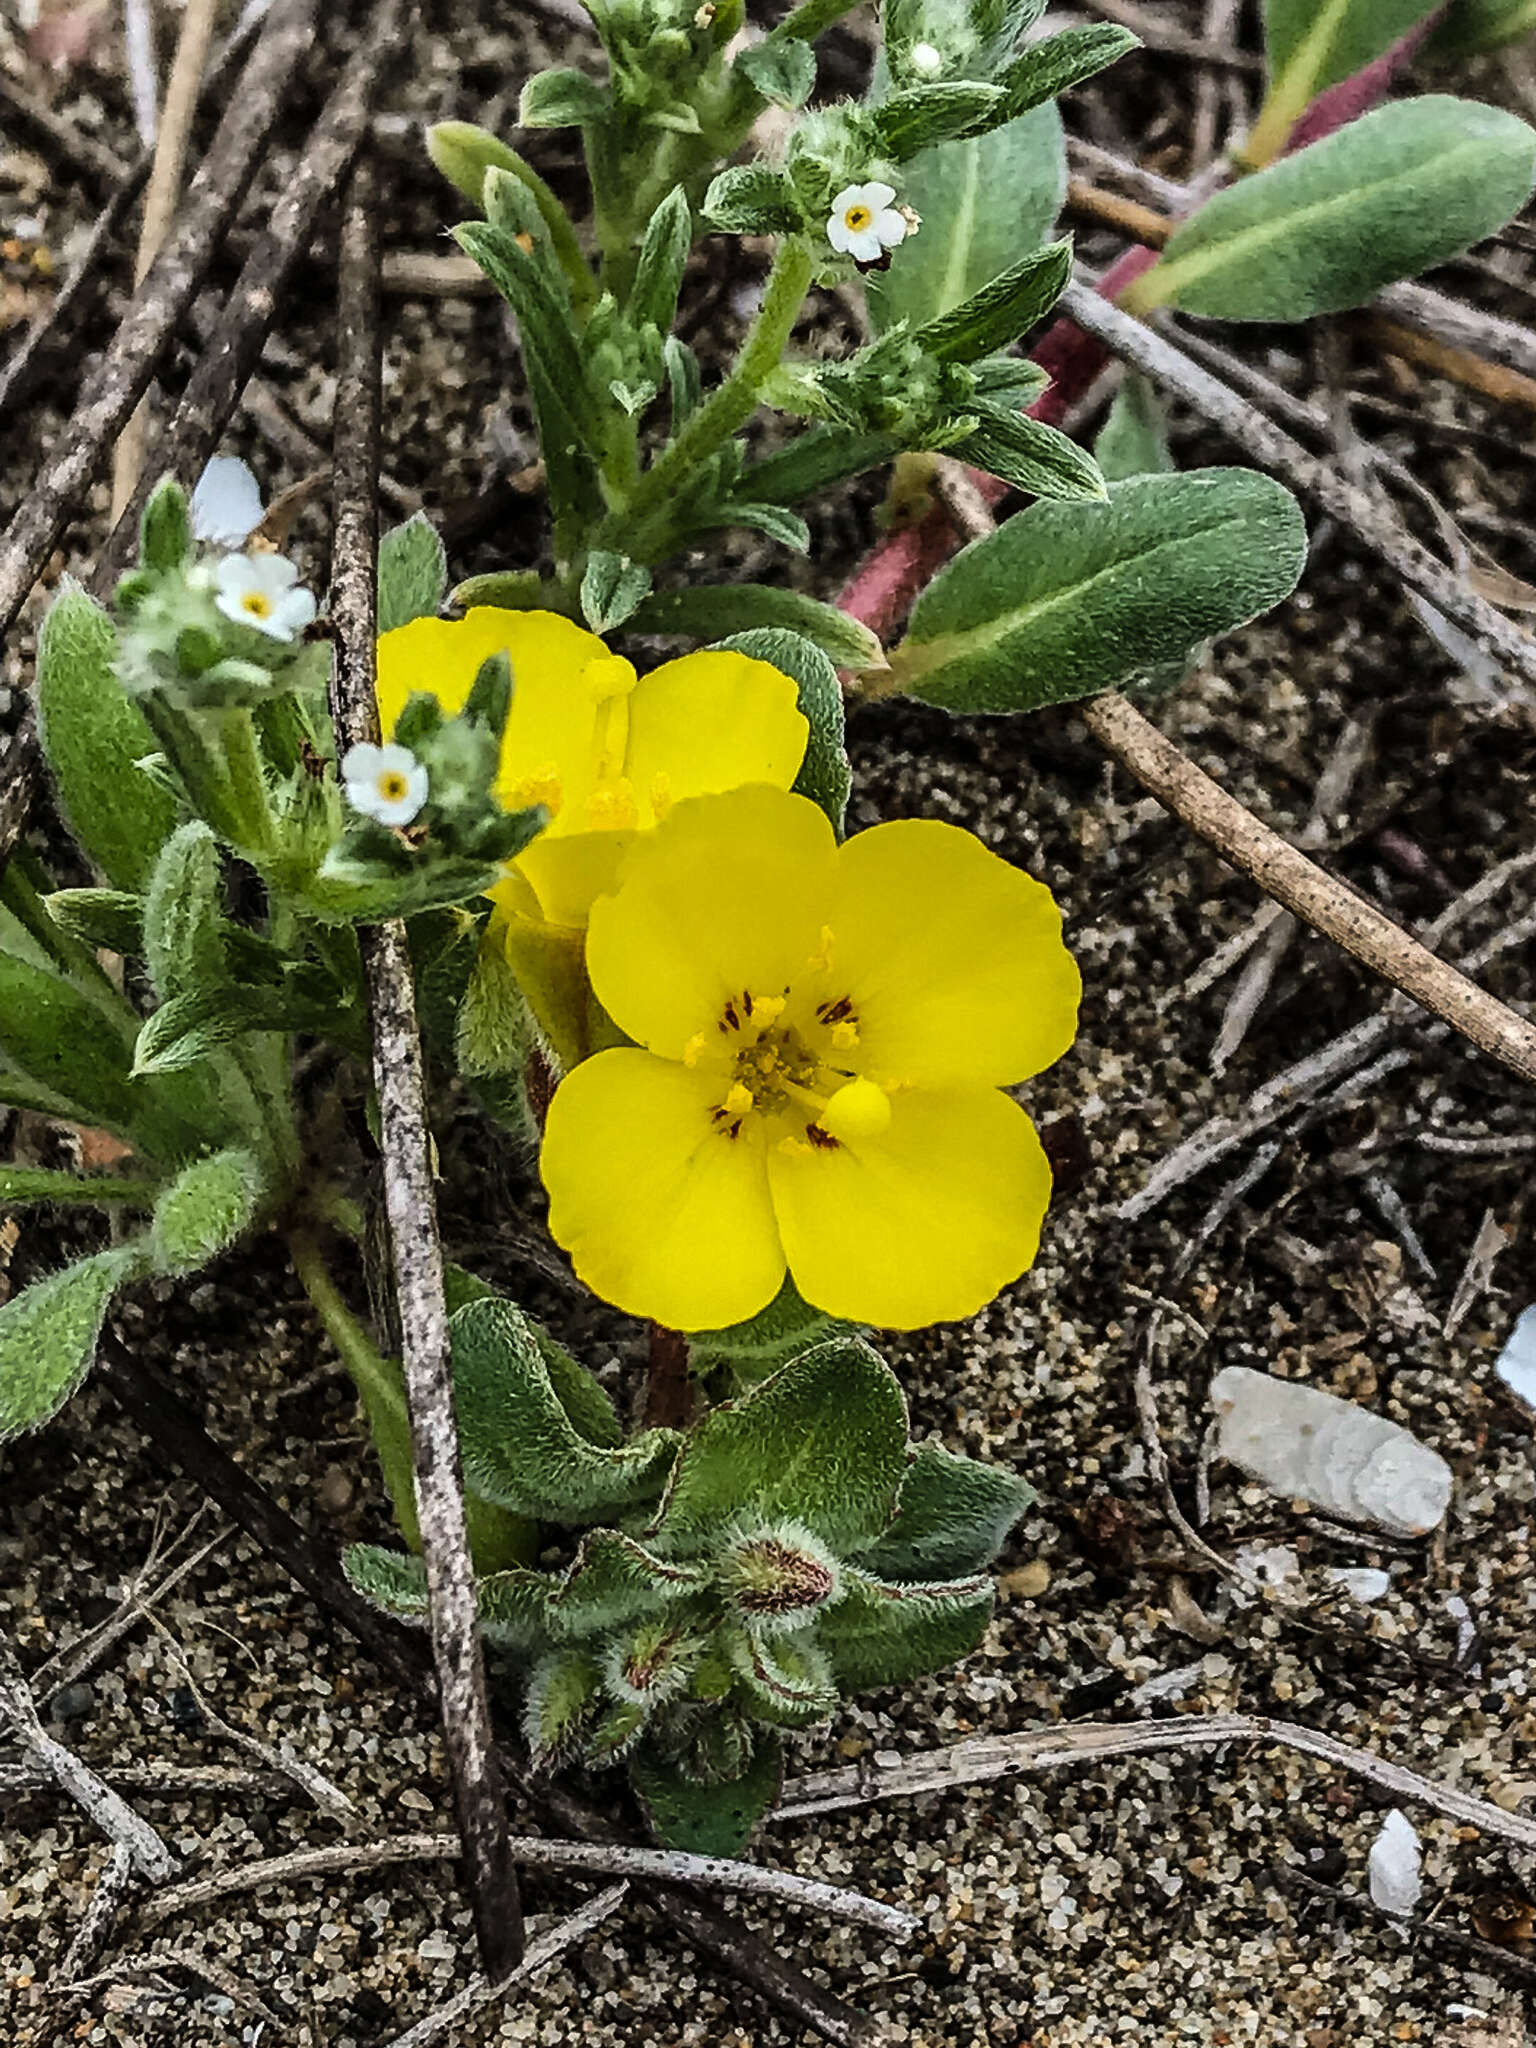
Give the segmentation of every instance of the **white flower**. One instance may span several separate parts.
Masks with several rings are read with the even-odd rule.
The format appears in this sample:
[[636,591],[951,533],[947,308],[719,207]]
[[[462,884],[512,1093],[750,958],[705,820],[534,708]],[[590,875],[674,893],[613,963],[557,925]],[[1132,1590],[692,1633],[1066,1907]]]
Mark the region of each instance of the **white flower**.
[[892,207],[896,189],[879,181],[845,187],[833,200],[833,208],[825,230],[835,251],[852,256],[858,263],[877,263],[885,249],[897,247],[908,234],[910,225],[903,213]]
[[264,511],[259,486],[249,467],[237,457],[215,456],[207,463],[192,494],[190,509],[191,532],[197,540],[228,548],[240,548],[263,519]]
[[923,79],[935,79],[943,69],[943,57],[939,50],[928,42],[919,42],[913,46],[909,54],[909,60],[912,70]]
[[236,623],[255,628],[275,640],[292,641],[316,616],[316,602],[312,592],[298,584],[298,569],[288,558],[274,554],[227,555],[218,563],[215,575],[217,609]]
[[347,800],[354,809],[390,828],[411,824],[426,802],[429,784],[428,771],[409,749],[396,745],[360,743],[349,748],[339,765]]

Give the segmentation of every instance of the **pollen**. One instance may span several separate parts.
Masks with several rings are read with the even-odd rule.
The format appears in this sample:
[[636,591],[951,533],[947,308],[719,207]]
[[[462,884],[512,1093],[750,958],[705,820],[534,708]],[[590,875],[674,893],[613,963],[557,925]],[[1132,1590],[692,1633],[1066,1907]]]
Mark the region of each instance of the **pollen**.
[[750,1014],[759,1027],[763,1031],[776,1022],[786,1007],[786,997],[756,996],[751,999]]
[[548,810],[552,818],[559,814],[563,801],[562,781],[552,761],[514,783],[506,793],[506,807],[513,810],[539,805]]
[[859,1034],[857,1026],[851,1019],[844,1019],[833,1025],[831,1037],[834,1050],[847,1051],[856,1048],[859,1043]]
[[244,594],[240,600],[241,608],[253,617],[264,619],[270,617],[273,611],[272,600],[264,591],[252,590]]
[[379,778],[378,789],[380,797],[388,803],[397,803],[407,795],[409,787],[408,779],[400,772],[387,772]]
[[707,1048],[707,1041],[705,1033],[695,1033],[683,1047],[682,1060],[685,1067],[692,1069],[697,1067]]
[[586,812],[589,825],[596,830],[633,830],[639,823],[639,813],[632,785],[627,778],[620,777],[594,790],[587,799]]
[[740,1081],[736,1081],[731,1086],[724,1099],[723,1107],[728,1115],[737,1118],[745,1117],[755,1107],[755,1098],[751,1090]]
[[873,212],[867,205],[855,204],[846,209],[843,217],[845,225],[851,233],[861,233],[869,227],[873,220]]

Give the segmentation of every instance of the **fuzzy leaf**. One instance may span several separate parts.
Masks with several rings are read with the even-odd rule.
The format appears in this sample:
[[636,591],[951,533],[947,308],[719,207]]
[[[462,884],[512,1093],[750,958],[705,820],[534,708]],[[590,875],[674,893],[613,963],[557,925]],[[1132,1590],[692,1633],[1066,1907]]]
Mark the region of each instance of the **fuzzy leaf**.
[[1066,435],[1011,408],[972,401],[971,409],[981,421],[976,430],[953,445],[952,454],[1000,478],[1017,490],[1045,498],[1068,500],[1104,500],[1107,496],[1105,481],[1096,461]]
[[1007,95],[1009,115],[1018,118],[1078,85],[1140,46],[1139,39],[1129,29],[1110,23],[1092,23],[1065,30],[1026,48],[999,74],[997,81]]
[[348,1020],[328,979],[315,968],[299,968],[285,987],[223,984],[200,984],[172,997],[152,1014],[139,1033],[134,1053],[133,1075],[174,1074],[190,1067],[247,1032],[310,1032],[335,1036]]
[[471,1302],[451,1318],[454,1377],[466,1476],[481,1496],[512,1511],[566,1524],[591,1522],[656,1499],[676,1454],[676,1433],[655,1429],[612,1449],[593,1443],[579,1431],[558,1397],[531,1323],[508,1302],[489,1299]]
[[1326,138],[1219,193],[1173,233],[1160,259],[1127,294],[1125,303],[1140,310],[1163,303],[1199,315],[1242,321],[1294,321],[1358,306],[1392,281],[1415,277],[1494,233],[1520,211],[1531,191],[1536,133],[1511,113],[1469,101],[1432,96],[1385,105]]
[[146,568],[164,573],[179,570],[189,551],[191,543],[189,507],[185,492],[173,477],[166,476],[154,487],[141,512],[139,533],[141,562]]
[[151,1253],[158,1272],[177,1275],[195,1271],[236,1241],[254,1220],[266,1191],[260,1162],[248,1150],[233,1148],[190,1163],[156,1201],[150,1239]]
[[81,1175],[61,1170],[0,1165],[0,1209],[6,1210],[38,1204],[79,1205],[109,1207],[118,1205],[147,1210],[153,1206],[157,1189],[151,1182],[112,1175]]
[[995,1591],[989,1579],[969,1579],[937,1584],[890,1584],[845,1567],[843,1596],[821,1619],[817,1637],[829,1657],[833,1680],[841,1694],[851,1694],[888,1685],[908,1683],[916,1677],[942,1670],[966,1657],[982,1639],[993,1609]]
[[1094,454],[1104,478],[1113,483],[1132,476],[1171,473],[1176,467],[1169,447],[1163,406],[1156,389],[1150,381],[1133,372],[1126,375],[1094,444]]
[[601,1688],[601,1671],[589,1654],[577,1649],[557,1649],[542,1658],[528,1679],[523,1717],[524,1732],[536,1765],[550,1760],[571,1743],[595,1707]]
[[23,1290],[0,1307],[0,1441],[42,1425],[63,1405],[93,1363],[101,1328],[113,1293],[141,1269],[143,1254],[138,1245],[124,1245],[81,1260]]
[[425,514],[420,512],[385,532],[379,544],[377,630],[381,635],[419,617],[436,615],[443,601],[446,585],[446,554],[439,534]]
[[1264,0],[1265,42],[1271,94],[1300,110],[1330,86],[1348,78],[1382,55],[1433,8],[1426,0]]
[[1036,1497],[1034,1487],[1010,1471],[949,1453],[938,1445],[924,1444],[912,1452],[898,1497],[895,1518],[876,1544],[859,1556],[860,1569],[882,1579],[900,1582],[936,1580],[980,1572],[991,1564],[1011,1528]]
[[425,1561],[415,1554],[403,1553],[368,1544],[352,1544],[343,1551],[342,1560],[346,1576],[355,1589],[388,1613],[406,1622],[425,1622],[428,1605]]
[[524,85],[520,98],[518,119],[521,126],[533,128],[554,128],[581,125],[602,119],[610,110],[611,98],[607,90],[585,73],[569,67],[562,67],[535,74]]
[[1503,46],[1536,28],[1536,0],[1453,0],[1430,38],[1429,49],[1434,56],[1448,55],[1463,58]]
[[653,1533],[656,1545],[669,1555],[690,1556],[713,1548],[725,1526],[744,1515],[800,1521],[838,1553],[872,1540],[886,1528],[905,1464],[906,1410],[900,1387],[884,1361],[857,1339],[837,1338],[806,1352],[747,1394],[710,1411],[687,1438]]
[[977,137],[944,145],[913,158],[903,171],[903,196],[923,221],[919,234],[903,243],[889,270],[866,277],[865,288],[874,325],[881,332],[903,317],[916,328],[960,306],[1016,261],[1019,249],[1037,247],[1049,233],[1065,197],[1067,169],[1060,117],[1052,104]]
[[871,111],[877,153],[900,164],[920,152],[962,137],[979,134],[999,125],[1008,118],[1008,97],[1000,87],[980,82],[960,81],[922,85],[895,91]]
[[814,88],[817,74],[816,54],[806,42],[788,39],[769,39],[742,49],[734,59],[733,70],[744,77],[764,100],[791,111],[804,105]]
[[776,542],[800,554],[808,554],[810,544],[809,528],[801,516],[781,506],[769,503],[732,502],[721,505],[706,513],[701,522],[701,531],[716,526],[739,526],[763,533]]
[[62,931],[93,947],[102,947],[134,958],[142,952],[144,899],[137,894],[109,889],[84,888],[55,891],[44,900],[48,911]]
[[1306,534],[1297,503],[1279,484],[1253,471],[1212,468],[1179,475],[1137,478],[1110,487],[1108,503],[1042,501],[1003,523],[994,534],[965,548],[918,598],[906,640],[890,655],[895,687],[926,702],[961,713],[1023,711],[1112,688],[1271,608],[1294,588],[1305,562]]
[[797,590],[753,584],[695,585],[651,594],[629,619],[630,628],[637,633],[696,641],[768,628],[785,628],[820,649],[836,666],[860,672],[882,669],[886,661],[878,639],[868,627],[834,607]]
[[996,276],[967,299],[916,329],[914,339],[928,354],[944,362],[972,363],[1009,345],[1041,319],[1059,299],[1071,277],[1072,244],[1064,240],[1047,244]]
[[692,240],[692,218],[684,188],[676,185],[656,209],[645,226],[628,313],[637,327],[652,324],[663,334],[670,332]]
[[709,1584],[707,1572],[655,1556],[640,1543],[616,1530],[601,1528],[587,1532],[563,1581],[558,1582],[547,1609],[551,1631],[564,1637],[578,1638],[626,1626],[663,1611],[674,1603],[702,1592]]
[[749,1377],[763,1377],[826,1338],[835,1327],[831,1318],[804,1302],[788,1276],[775,1300],[749,1321],[718,1330],[694,1333],[689,1340],[690,1356],[696,1370],[703,1371],[722,1363]]
[[755,502],[794,503],[859,473],[888,463],[901,449],[893,436],[822,424],[793,437],[777,451],[746,469],[741,480],[741,487],[750,491]]
[[221,893],[222,864],[218,844],[210,828],[198,819],[180,826],[166,843],[152,872],[144,907],[143,939],[145,961],[158,994],[164,999],[215,986],[225,978]]
[[655,1839],[662,1845],[704,1855],[736,1857],[745,1849],[758,1823],[777,1801],[782,1783],[782,1757],[777,1739],[765,1731],[758,1731],[749,1765],[738,1778],[702,1783],[684,1775],[677,1765],[651,1745],[644,1745],[629,1759],[629,1773]]
[[161,844],[174,827],[176,814],[173,798],[134,765],[154,751],[155,741],[141,713],[126,695],[116,677],[117,635],[109,618],[72,579],[66,578],[43,624],[38,650],[37,709],[40,736],[68,825],[86,853],[114,887],[132,892],[143,888]]
[[604,635],[629,619],[651,589],[651,575],[648,568],[620,553],[598,550],[589,555],[581,586],[581,605],[587,623],[594,633]]
[[805,1728],[824,1720],[836,1709],[839,1696],[828,1659],[805,1631],[795,1636],[764,1637],[743,1630],[732,1639],[731,1652],[739,1690],[753,1719],[782,1727]]
[[844,743],[844,717],[842,689],[829,655],[798,632],[770,626],[732,635],[716,644],[766,662],[797,682],[799,708],[810,726],[805,754],[792,788],[820,805],[840,835],[851,785],[851,771]]
[[708,226],[727,233],[795,233],[802,225],[799,205],[793,187],[782,173],[766,164],[759,162],[728,167],[716,175],[705,194],[703,209]]
[[86,1117],[120,1131],[126,1130],[146,1103],[129,1078],[131,1018],[125,1013],[120,1026],[100,1007],[60,977],[7,954],[0,954],[0,1051],[22,1073],[85,1113]]
[[483,938],[476,948],[456,1020],[455,1049],[459,1070],[469,1078],[520,1074],[526,1065],[532,1041],[532,1026],[527,1005],[506,957],[505,949],[493,939]]

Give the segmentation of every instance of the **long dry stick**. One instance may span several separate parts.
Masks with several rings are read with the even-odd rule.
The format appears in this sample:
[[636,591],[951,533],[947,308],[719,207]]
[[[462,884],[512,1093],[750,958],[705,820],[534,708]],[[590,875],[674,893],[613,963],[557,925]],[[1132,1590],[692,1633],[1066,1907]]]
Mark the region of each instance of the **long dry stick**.
[[[522,1915],[491,1725],[453,1400],[447,1314],[412,971],[403,923],[393,921],[360,933],[372,1031],[388,1219],[400,1312],[402,1360],[410,1419],[417,1508],[428,1584],[430,1633],[438,1678],[446,1750],[482,1967],[491,1982],[500,1982],[523,1956]],[[331,606],[336,648],[332,709],[339,746],[378,739],[375,689],[377,506],[381,399],[378,306],[378,196],[366,156],[353,172],[344,214],[338,316],[338,373],[333,454],[336,508]]]
[[1404,528],[1387,500],[1346,480],[1327,460],[1315,455],[1161,335],[1078,281],[1069,284],[1060,304],[1071,320],[1111,351],[1229,435],[1258,466],[1273,471],[1304,496],[1314,500],[1390,568],[1409,588],[1417,590],[1470,636],[1481,650],[1508,666],[1528,684],[1536,687],[1536,639],[1506,618],[1438,560]]
[[219,440],[260,357],[266,337],[282,306],[285,286],[308,245],[317,214],[339,187],[362,140],[381,69],[400,55],[399,33],[404,0],[384,0],[320,115],[262,235],[256,241],[207,340],[157,452],[157,460],[113,511],[116,523],[98,559],[92,582],[99,595],[110,589],[132,554],[140,513],[157,475],[170,470],[190,483]]
[[993,1781],[1030,1771],[1153,1752],[1206,1748],[1236,1741],[1272,1743],[1318,1759],[1368,1781],[1396,1798],[1420,1803],[1441,1814],[1528,1849],[1536,1849],[1536,1821],[1305,1726],[1260,1716],[1213,1714],[1123,1725],[1090,1723],[967,1740],[949,1747],[915,1754],[886,1769],[857,1765],[791,1779],[773,1820],[790,1820],[857,1807],[883,1800]]
[[[217,0],[187,0],[168,83],[144,205],[144,212],[134,270],[134,289],[141,285],[168,232],[181,187],[191,127],[217,9]],[[130,498],[142,467],[148,427],[147,398],[141,398],[119,439],[114,458],[112,517],[116,518]]]
[[[187,1474],[247,1534],[278,1562],[321,1609],[349,1631],[376,1664],[409,1694],[431,1707],[437,1702],[428,1655],[418,1635],[383,1615],[351,1587],[332,1548],[319,1546],[257,1480],[215,1443],[164,1375],[107,1335],[100,1348],[96,1376],[171,1468]],[[703,1956],[793,2020],[840,2048],[862,2048],[874,2038],[873,2022],[821,1988],[713,1903],[663,1886],[645,1887],[645,1902]],[[503,1747],[500,1754],[508,1776],[565,1834],[599,1842],[624,1839],[615,1823],[571,1795],[555,1780],[531,1777],[518,1757]]]
[[[771,1899],[792,1910],[820,1914],[909,1940],[922,1924],[910,1913],[859,1893],[787,1872],[730,1859],[662,1849],[519,1836],[511,1838],[512,1853],[519,1863],[541,1868],[571,1870],[625,1879],[638,1877],[708,1889],[720,1889]],[[145,1917],[149,1926],[233,1895],[326,1875],[363,1873],[397,1863],[456,1859],[462,1851],[457,1833],[413,1833],[295,1852],[232,1867],[161,1892],[149,1903]]]

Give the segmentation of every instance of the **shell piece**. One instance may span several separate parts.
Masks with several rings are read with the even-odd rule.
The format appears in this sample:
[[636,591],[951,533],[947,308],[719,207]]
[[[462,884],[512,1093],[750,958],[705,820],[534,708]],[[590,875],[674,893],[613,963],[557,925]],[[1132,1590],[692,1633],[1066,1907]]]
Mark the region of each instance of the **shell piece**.
[[1277,1379],[1245,1367],[1228,1367],[1215,1376],[1210,1397],[1219,1420],[1219,1454],[1282,1496],[1298,1498],[1346,1520],[1371,1524],[1399,1536],[1422,1536],[1439,1524],[1449,1505],[1453,1476],[1445,1461],[1406,1430],[1384,1418],[1314,1387]]
[[1419,1838],[1412,1824],[1399,1809],[1393,1808],[1387,1814],[1368,1855],[1368,1881],[1372,1902],[1385,1912],[1397,1915],[1412,1915],[1419,1902],[1422,1891],[1422,1851]]
[[1536,1407],[1536,1304],[1525,1309],[1519,1317],[1495,1365],[1495,1372],[1505,1386],[1529,1406]]

